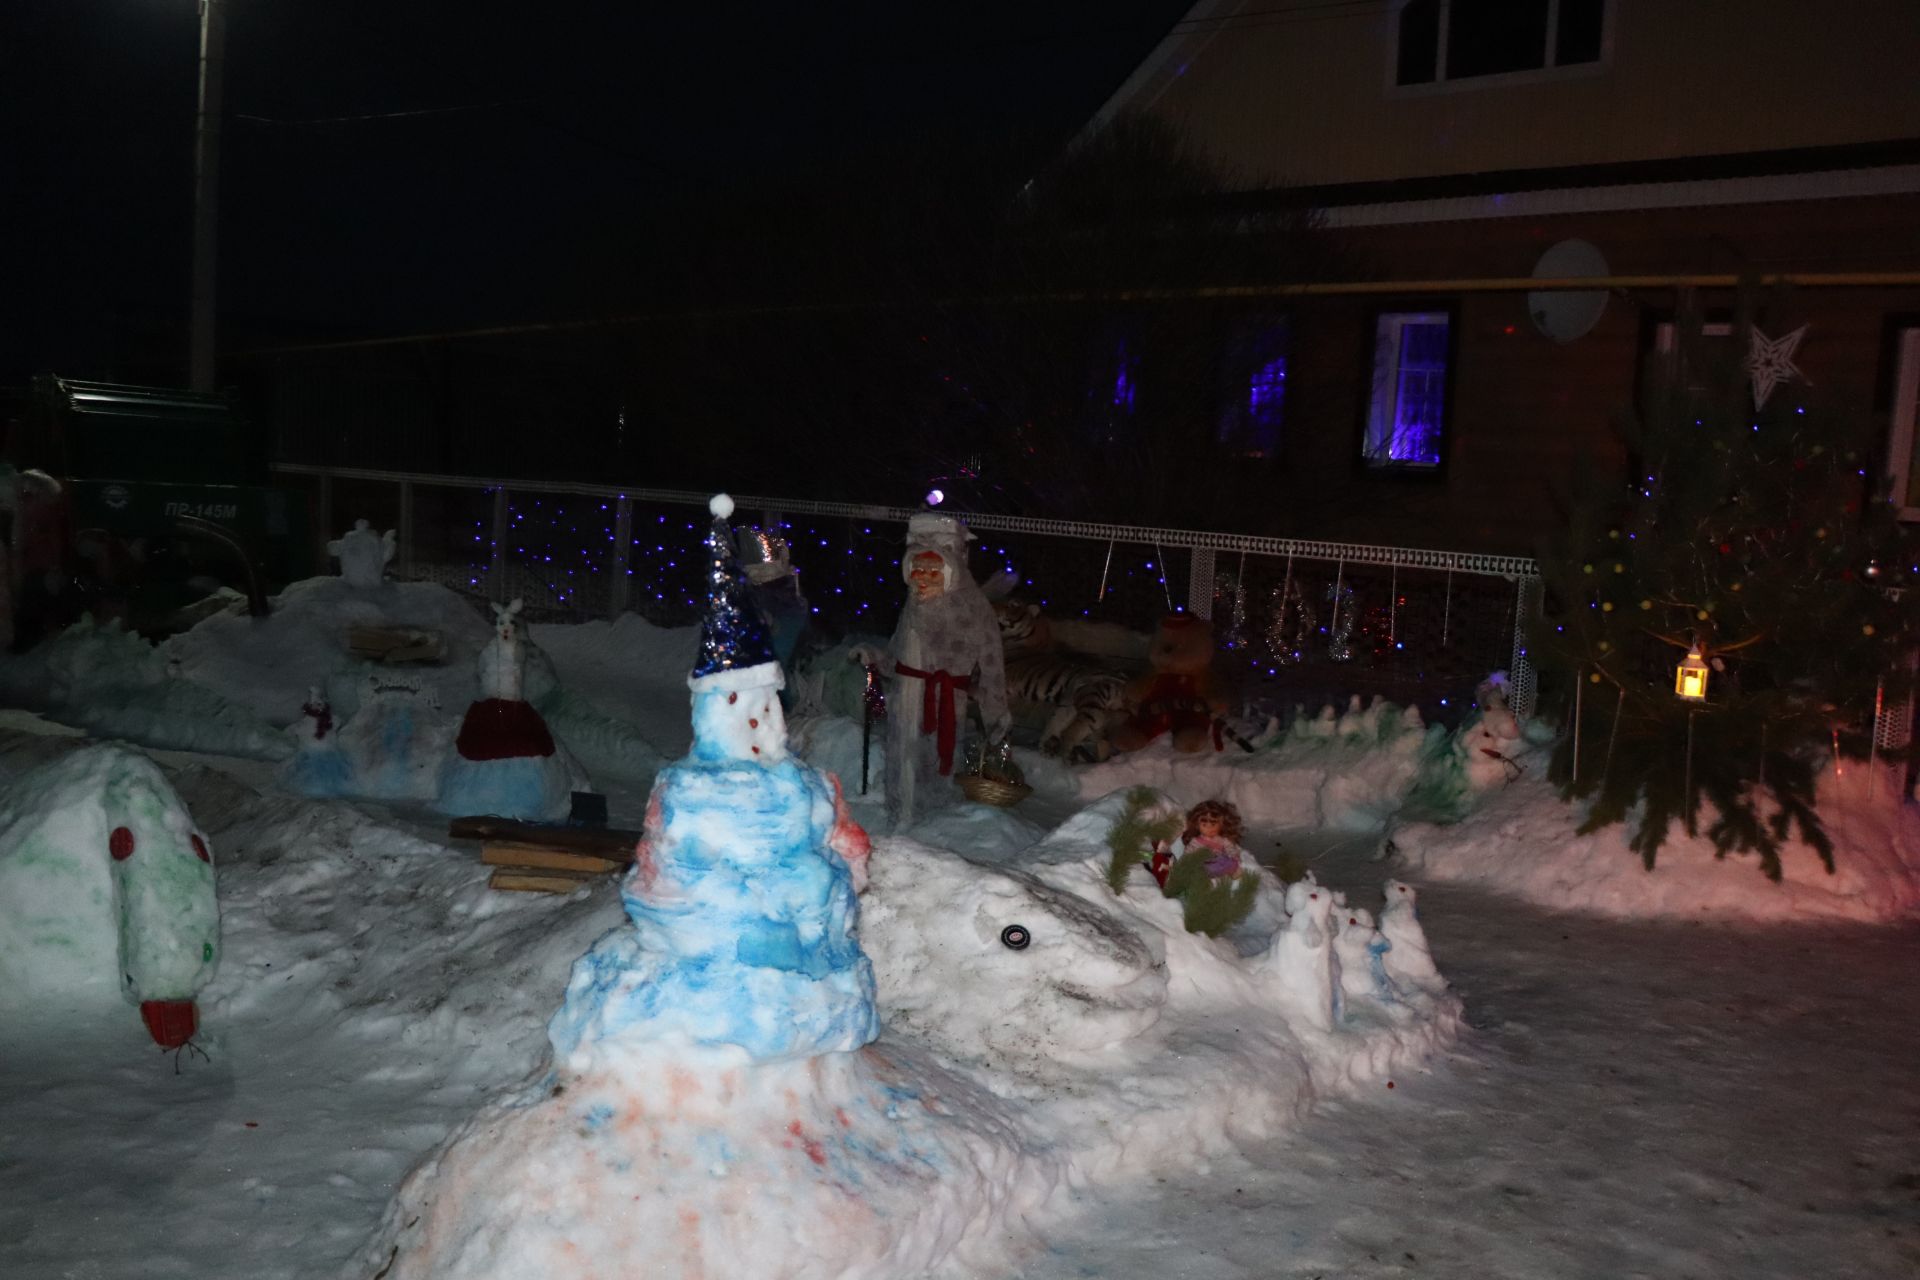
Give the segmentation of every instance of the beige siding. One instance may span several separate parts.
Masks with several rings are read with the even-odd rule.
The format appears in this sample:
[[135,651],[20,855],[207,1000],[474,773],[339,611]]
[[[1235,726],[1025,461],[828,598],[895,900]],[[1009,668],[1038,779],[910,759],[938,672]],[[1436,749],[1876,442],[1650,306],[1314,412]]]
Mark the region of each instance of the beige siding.
[[1130,101],[1181,125],[1250,186],[1314,185],[1520,168],[1578,165],[1920,137],[1920,0],[1614,0],[1609,19],[1610,54],[1602,66],[1413,89],[1391,87],[1396,2],[1331,5],[1327,0],[1234,0],[1220,9],[1245,16],[1206,22],[1213,34],[1182,37]]

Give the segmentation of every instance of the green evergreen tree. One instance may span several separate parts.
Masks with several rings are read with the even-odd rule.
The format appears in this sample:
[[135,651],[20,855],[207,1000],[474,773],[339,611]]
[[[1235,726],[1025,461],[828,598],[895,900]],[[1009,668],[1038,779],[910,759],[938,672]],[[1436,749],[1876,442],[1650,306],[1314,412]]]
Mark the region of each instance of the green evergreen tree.
[[[1698,316],[1680,316],[1675,353],[1657,361],[1624,428],[1632,472],[1627,489],[1580,494],[1564,536],[1541,553],[1547,604],[1532,649],[1541,668],[1581,695],[1576,734],[1573,696],[1567,698],[1568,728],[1549,771],[1566,798],[1590,801],[1582,833],[1639,816],[1630,843],[1650,869],[1676,818],[1693,831],[1702,798],[1717,815],[1706,831],[1718,854],[1753,851],[1767,876],[1780,878],[1780,847],[1794,828],[1832,870],[1832,845],[1814,805],[1814,778],[1835,753],[1865,754],[1878,698],[1903,699],[1920,598],[1920,548],[1886,501],[1870,416],[1796,379],[1779,383],[1759,409],[1747,363],[1755,313],[1751,298],[1742,303],[1731,341],[1702,338]],[[1676,694],[1676,668],[1691,647],[1709,664],[1707,699],[1693,703]],[[1762,327],[1777,337],[1789,329],[1776,320]]]

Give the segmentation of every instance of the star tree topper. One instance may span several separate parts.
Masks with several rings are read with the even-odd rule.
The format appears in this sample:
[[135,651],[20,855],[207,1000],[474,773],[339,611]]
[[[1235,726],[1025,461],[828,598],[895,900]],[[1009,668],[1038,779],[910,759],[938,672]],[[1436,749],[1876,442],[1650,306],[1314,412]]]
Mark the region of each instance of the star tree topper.
[[1793,357],[1809,326],[1805,324],[1778,339],[1768,339],[1757,327],[1751,330],[1749,352],[1744,365],[1751,378],[1755,408],[1762,409],[1775,388],[1782,382],[1793,379],[1805,380],[1804,376],[1793,363]]

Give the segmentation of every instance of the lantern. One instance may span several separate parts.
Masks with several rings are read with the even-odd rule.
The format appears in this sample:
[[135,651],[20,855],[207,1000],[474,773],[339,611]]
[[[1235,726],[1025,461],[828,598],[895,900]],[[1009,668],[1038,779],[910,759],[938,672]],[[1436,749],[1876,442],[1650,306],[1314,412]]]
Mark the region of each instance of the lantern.
[[1677,669],[1675,690],[1678,696],[1689,701],[1705,701],[1709,669],[1696,643],[1689,651]]

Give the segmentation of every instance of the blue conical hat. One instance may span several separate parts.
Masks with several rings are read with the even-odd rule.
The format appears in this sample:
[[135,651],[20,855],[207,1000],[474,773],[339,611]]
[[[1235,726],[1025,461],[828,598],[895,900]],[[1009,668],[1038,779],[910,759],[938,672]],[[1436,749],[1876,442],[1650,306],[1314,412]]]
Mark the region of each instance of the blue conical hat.
[[727,522],[735,507],[729,495],[718,494],[709,503],[713,521],[705,542],[707,553],[707,607],[702,621],[700,648],[688,683],[697,690],[714,688],[737,689],[767,684],[784,685],[784,678],[773,651],[766,622],[748,594],[735,554],[734,541]]

